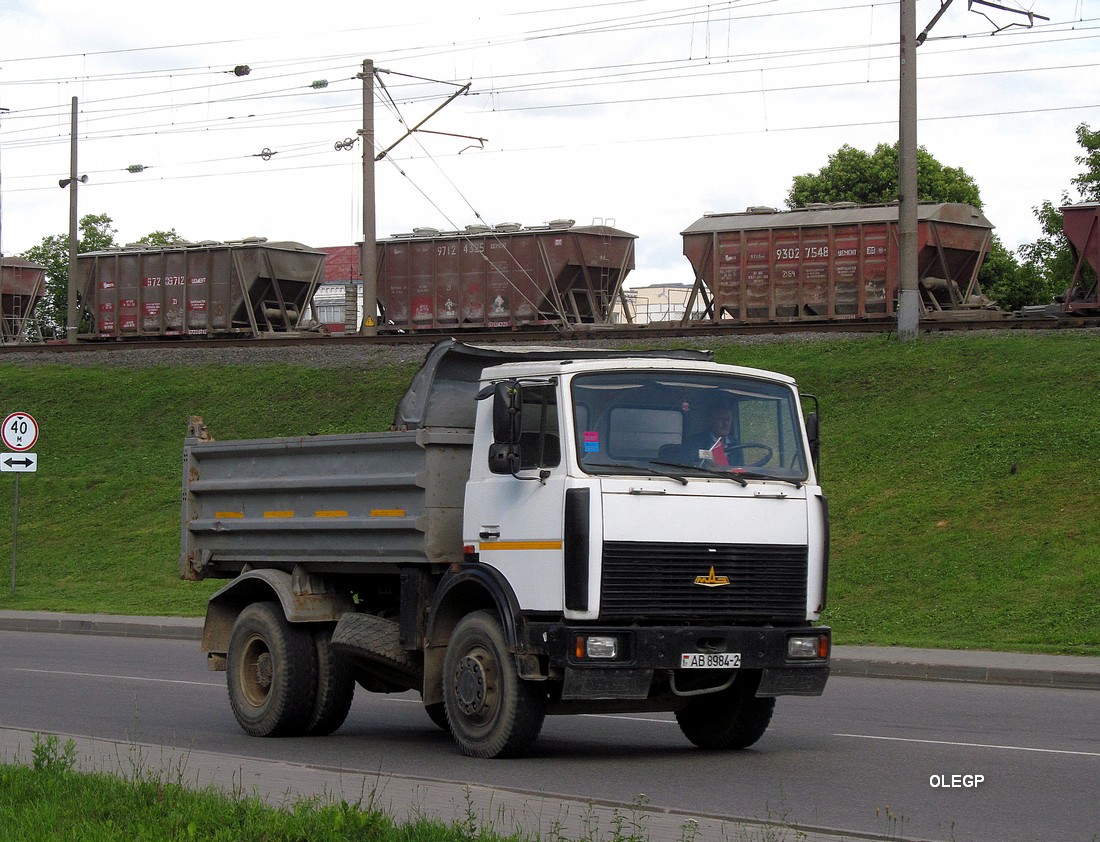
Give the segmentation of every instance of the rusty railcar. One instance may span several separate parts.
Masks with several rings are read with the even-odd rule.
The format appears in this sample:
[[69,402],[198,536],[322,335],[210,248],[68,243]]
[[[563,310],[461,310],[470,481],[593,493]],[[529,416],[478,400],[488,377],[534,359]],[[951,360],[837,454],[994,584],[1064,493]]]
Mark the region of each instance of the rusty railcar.
[[4,258],[0,264],[0,341],[7,343],[17,343],[27,340],[27,329],[31,324],[37,307],[45,294],[45,266],[20,258]]
[[1063,230],[1070,243],[1075,259],[1074,275],[1063,299],[1063,311],[1072,315],[1095,315],[1100,312],[1100,291],[1097,278],[1100,273],[1100,203],[1084,203],[1060,208],[1063,215]]
[[236,242],[191,244],[115,249],[78,255],[78,275],[83,307],[91,316],[91,331],[80,335],[84,339],[116,339],[165,337],[264,336],[299,331],[306,327],[307,307],[322,276],[325,254],[295,242],[270,242],[259,238]]
[[[861,205],[841,203],[780,212],[772,208],[750,208],[744,213],[707,214],[682,232],[684,253],[694,269],[696,281],[686,313],[701,309],[708,319],[741,322],[819,321],[892,317],[896,313],[898,285],[898,205]],[[963,311],[1001,314],[981,293],[977,275],[991,244],[992,225],[978,209],[961,203],[921,204],[918,210],[918,281],[924,317],[935,317]]]
[[[576,226],[573,220],[558,220],[542,226],[526,226],[510,223],[493,226],[468,226],[460,232],[421,228],[378,241],[378,295],[382,324],[405,330],[448,331],[607,323],[613,302],[622,298],[622,283],[635,265],[634,235],[607,224]],[[336,260],[351,253],[347,248],[328,250]]]

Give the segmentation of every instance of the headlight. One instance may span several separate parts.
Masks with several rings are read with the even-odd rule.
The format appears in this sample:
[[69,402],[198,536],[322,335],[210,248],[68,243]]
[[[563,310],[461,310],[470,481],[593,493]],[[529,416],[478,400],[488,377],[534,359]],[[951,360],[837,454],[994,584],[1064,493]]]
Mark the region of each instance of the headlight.
[[827,635],[805,635],[803,636],[793,636],[788,639],[788,659],[826,659],[829,655],[829,639]]
[[578,635],[575,639],[574,655],[578,660],[591,659],[616,659],[619,655],[619,641],[617,637],[611,636],[586,636]]

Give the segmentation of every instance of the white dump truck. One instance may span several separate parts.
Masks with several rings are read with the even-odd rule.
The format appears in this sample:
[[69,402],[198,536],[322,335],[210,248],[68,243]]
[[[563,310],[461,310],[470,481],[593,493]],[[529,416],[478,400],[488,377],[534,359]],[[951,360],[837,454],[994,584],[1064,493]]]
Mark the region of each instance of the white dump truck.
[[[671,711],[690,742],[709,749],[744,748],[764,735],[779,695],[821,695],[829,673],[830,629],[817,622],[825,605],[828,558],[828,508],[816,475],[818,423],[791,377],[713,362],[709,352],[480,347],[448,340],[434,346],[399,404],[391,431],[218,442],[194,416],[184,446],[181,576],[231,579],[210,598],[201,643],[211,669],[226,670],[230,706],[244,731],[258,736],[331,734],[345,722],[356,685],[370,692],[419,692],[429,719],[451,733],[464,754],[479,757],[515,756],[533,744],[547,714]],[[715,412],[728,415],[721,437],[710,431]]]

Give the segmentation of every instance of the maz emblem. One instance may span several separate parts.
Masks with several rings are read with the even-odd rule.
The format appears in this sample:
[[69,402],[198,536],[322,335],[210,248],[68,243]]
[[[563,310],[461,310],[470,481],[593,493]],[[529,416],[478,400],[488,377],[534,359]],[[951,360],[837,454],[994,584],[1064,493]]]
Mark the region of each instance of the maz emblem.
[[730,585],[730,579],[726,576],[716,576],[714,567],[712,565],[707,576],[697,576],[694,581],[694,584],[712,588],[726,586]]

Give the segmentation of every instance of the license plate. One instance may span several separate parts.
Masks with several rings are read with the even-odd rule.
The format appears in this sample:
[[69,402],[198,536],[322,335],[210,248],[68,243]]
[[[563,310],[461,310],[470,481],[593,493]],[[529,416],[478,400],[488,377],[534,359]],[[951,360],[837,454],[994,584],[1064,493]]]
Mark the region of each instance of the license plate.
[[741,653],[682,653],[681,658],[681,669],[736,669],[741,667]]

